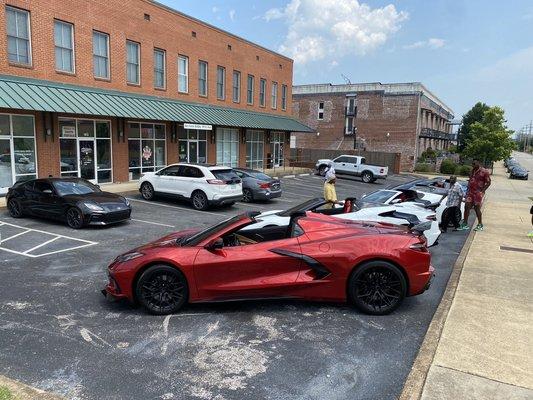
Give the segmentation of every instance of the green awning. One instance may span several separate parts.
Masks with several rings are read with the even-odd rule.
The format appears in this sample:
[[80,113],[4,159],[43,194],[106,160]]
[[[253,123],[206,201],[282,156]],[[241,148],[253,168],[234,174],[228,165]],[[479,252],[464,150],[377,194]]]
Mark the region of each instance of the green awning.
[[105,90],[10,76],[0,75],[0,108],[4,108],[100,116],[106,116],[163,121],[170,121],[259,129],[298,132],[312,132],[312,129],[292,118],[270,114],[167,99],[159,97],[139,95],[116,91]]

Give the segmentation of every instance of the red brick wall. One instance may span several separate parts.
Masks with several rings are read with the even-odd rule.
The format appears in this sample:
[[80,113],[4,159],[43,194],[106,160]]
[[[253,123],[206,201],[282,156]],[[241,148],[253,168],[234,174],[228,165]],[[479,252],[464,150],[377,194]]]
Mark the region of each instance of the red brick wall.
[[[283,115],[289,114],[292,107],[292,85],[293,61],[185,16],[168,10],[147,0],[9,0],[7,4],[31,11],[32,66],[28,68],[11,65],[7,60],[5,26],[5,0],[0,8],[0,74],[16,75],[65,83],[160,96],[194,102],[206,103]],[[75,74],[58,73],[55,69],[54,46],[54,18],[74,24],[75,62]],[[95,79],[93,75],[92,46],[92,33],[94,29],[110,35],[110,81]],[[126,38],[141,43],[141,83],[139,87],[126,84]],[[166,50],[166,90],[153,89],[153,51],[154,47]],[[178,54],[189,56],[189,94],[177,93],[177,60]],[[198,96],[198,60],[208,61],[208,98]],[[226,70],[225,100],[216,100],[216,73],[217,65],[224,66]],[[236,104],[232,100],[232,70],[241,71],[241,102]],[[254,106],[246,105],[246,81],[248,73],[255,76]],[[259,107],[259,78],[267,78],[266,107]],[[278,105],[276,110],[271,108],[270,94],[272,81],[278,82]],[[287,85],[287,112],[281,109],[281,84]],[[150,22],[144,19],[145,13],[150,15]],[[196,31],[196,37],[192,37],[192,31]]]

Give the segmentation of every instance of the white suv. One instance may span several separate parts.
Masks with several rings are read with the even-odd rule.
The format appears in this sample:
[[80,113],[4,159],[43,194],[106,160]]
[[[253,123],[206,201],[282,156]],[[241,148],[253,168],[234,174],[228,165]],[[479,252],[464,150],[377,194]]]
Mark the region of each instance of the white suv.
[[144,200],[151,200],[157,195],[163,195],[188,199],[196,210],[205,210],[211,205],[231,205],[242,199],[243,194],[241,180],[232,169],[228,167],[202,164],[187,164],[182,163],[170,165],[158,171],[145,173],[139,181],[139,190]]

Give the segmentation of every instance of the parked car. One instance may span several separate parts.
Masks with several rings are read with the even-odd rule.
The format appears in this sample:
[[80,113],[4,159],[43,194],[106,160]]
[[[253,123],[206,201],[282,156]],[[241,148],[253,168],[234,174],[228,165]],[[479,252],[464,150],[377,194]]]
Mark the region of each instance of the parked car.
[[144,174],[139,181],[139,190],[144,200],[152,200],[158,195],[188,200],[196,210],[206,210],[209,206],[224,205],[233,205],[236,201],[240,201],[243,196],[241,180],[233,170],[228,167],[205,164],[195,164],[180,163],[170,165],[155,172],[149,172]]
[[510,173],[512,168],[520,165],[518,161],[515,159],[513,158],[508,160],[506,166],[508,174],[509,173]]
[[518,164],[510,168],[509,174],[510,172],[509,178],[512,179],[517,179],[528,180],[528,175],[529,171],[520,165]]
[[257,212],[239,215],[202,230],[192,229],[174,233],[118,256],[108,267],[108,284],[102,292],[108,299],[126,299],[140,304],[152,314],[169,314],[177,311],[187,303],[265,298],[297,298],[314,301],[350,302],[363,312],[378,315],[388,314],[400,306],[405,297],[420,294],[429,288],[434,272],[425,239],[418,234],[393,226],[345,221],[325,215],[315,214],[311,216],[300,213],[292,215],[288,226],[242,230],[257,223]]
[[366,160],[364,157],[349,155],[342,155],[332,160],[324,159],[318,160],[315,167],[318,174],[324,177],[329,162],[333,162],[336,174],[342,175],[343,174],[356,176],[360,176],[363,182],[368,183],[374,182],[378,179],[385,179],[388,174],[388,167],[377,166],[366,164]]
[[78,229],[88,225],[105,225],[117,223],[129,220],[131,213],[131,206],[125,197],[115,194],[101,191],[99,187],[86,180],[79,178],[48,178],[44,179],[36,179],[15,183],[8,191],[6,200],[10,215],[16,219],[28,215],[65,221],[71,228]]
[[243,194],[243,201],[248,202],[259,200],[268,200],[282,196],[281,183],[279,179],[275,179],[257,170],[241,168],[235,168],[234,170],[238,177],[242,180]]

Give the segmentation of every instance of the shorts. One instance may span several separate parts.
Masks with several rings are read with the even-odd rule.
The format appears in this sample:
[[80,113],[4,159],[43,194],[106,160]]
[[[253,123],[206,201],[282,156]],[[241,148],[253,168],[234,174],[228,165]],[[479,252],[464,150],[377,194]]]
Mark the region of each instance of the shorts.
[[481,192],[468,192],[466,196],[465,203],[469,203],[479,206],[482,204],[483,197],[483,193]]

